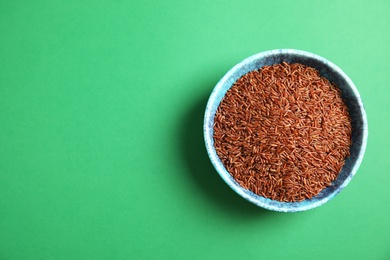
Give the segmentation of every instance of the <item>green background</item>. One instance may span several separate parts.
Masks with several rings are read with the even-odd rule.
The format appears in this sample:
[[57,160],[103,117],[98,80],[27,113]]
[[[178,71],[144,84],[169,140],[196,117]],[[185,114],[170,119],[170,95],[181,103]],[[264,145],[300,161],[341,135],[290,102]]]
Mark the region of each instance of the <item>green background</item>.
[[[236,1],[22,1],[0,0],[0,259],[390,259],[390,177],[389,140],[390,12],[390,1],[258,1],[254,0]],[[202,131],[203,115],[208,96],[217,82],[230,68],[243,59],[258,52],[278,48],[294,48],[316,53],[334,62],[348,74],[359,89],[368,114],[369,138],[366,154],[358,173],[345,190],[329,203],[310,211],[290,214],[267,211],[250,204],[230,190],[212,167],[205,150]]]

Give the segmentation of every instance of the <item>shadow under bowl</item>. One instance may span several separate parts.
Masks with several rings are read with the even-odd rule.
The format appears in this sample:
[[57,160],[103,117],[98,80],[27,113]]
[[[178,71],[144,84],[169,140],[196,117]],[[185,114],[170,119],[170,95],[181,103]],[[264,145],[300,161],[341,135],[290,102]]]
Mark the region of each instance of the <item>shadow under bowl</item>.
[[[252,56],[244,60],[228,71],[216,85],[211,94],[207,104],[204,121],[204,135],[207,152],[214,167],[222,178],[234,191],[247,200],[257,205],[266,209],[282,212],[293,212],[309,210],[324,204],[337,195],[350,181],[357,171],[362,161],[366,147],[368,135],[368,129],[366,113],[359,93],[351,79],[337,66],[324,58],[308,52],[298,50],[286,49],[280,49],[260,53]],[[260,196],[244,188],[238,184],[226,169],[215,150],[213,137],[214,131],[213,127],[215,114],[219,105],[226,93],[240,77],[251,71],[260,69],[264,66],[268,66],[281,63],[283,62],[292,63],[299,63],[317,69],[321,76],[336,84],[340,88],[342,96],[346,105],[349,109],[349,113],[352,120],[352,144],[350,148],[350,155],[346,160],[344,165],[336,180],[314,197],[300,202],[281,202]]]

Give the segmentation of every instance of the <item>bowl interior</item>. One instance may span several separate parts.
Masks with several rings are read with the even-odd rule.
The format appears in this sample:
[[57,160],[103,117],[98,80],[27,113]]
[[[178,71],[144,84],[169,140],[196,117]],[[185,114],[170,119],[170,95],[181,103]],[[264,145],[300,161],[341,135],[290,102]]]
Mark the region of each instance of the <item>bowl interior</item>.
[[[365,151],[368,133],[367,124],[366,113],[359,94],[354,84],[342,70],[332,63],[317,55],[302,51],[284,49],[265,52],[257,54],[246,59],[234,67],[218,82],[211,95],[208,102],[205,115],[204,130],[206,146],[209,156],[215,168],[228,185],[240,195],[259,206],[267,209],[284,212],[290,212],[307,210],[321,205],[328,201],[341,191],[349,182],[356,172],[362,160]],[[352,145],[350,148],[350,154],[336,180],[328,187],[323,190],[316,196],[311,199],[307,199],[301,202],[280,202],[263,197],[241,187],[228,172],[217,155],[214,148],[213,133],[214,116],[219,105],[225,94],[240,77],[251,71],[256,70],[262,67],[280,63],[283,62],[294,63],[298,63],[315,68],[320,72],[321,76],[336,84],[340,88],[344,101],[348,108],[352,121]]]

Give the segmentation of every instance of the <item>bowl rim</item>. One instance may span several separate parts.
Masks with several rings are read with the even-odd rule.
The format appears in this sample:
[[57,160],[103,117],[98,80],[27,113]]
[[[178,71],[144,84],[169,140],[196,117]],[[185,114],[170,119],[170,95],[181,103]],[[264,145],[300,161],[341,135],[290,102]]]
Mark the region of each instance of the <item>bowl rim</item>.
[[[205,112],[203,130],[206,148],[209,157],[214,167],[220,176],[228,185],[228,186],[245,199],[265,209],[282,212],[293,212],[304,211],[315,208],[327,202],[336,196],[341,190],[345,188],[357,171],[363,159],[367,144],[368,132],[367,115],[359,93],[356,87],[352,81],[338,66],[326,59],[318,55],[305,51],[293,49],[276,49],[257,53],[243,60],[231,68],[218,82],[212,91],[207,103]],[[349,88],[351,89],[357,100],[359,109],[362,116],[363,128],[362,135],[363,133],[362,141],[356,161],[346,179],[342,182],[340,186],[328,195],[318,200],[312,201],[311,199],[307,199],[301,202],[283,202],[272,200],[256,194],[244,188],[237,183],[227,170],[219,158],[214,148],[213,129],[212,123],[214,122],[215,108],[216,102],[218,107],[222,99],[237,79],[232,82],[229,82],[235,72],[236,72],[252,63],[278,54],[282,54],[299,56],[319,61],[332,69],[342,77],[346,81]],[[231,84],[225,91],[226,84]],[[221,96],[221,91],[224,92]]]

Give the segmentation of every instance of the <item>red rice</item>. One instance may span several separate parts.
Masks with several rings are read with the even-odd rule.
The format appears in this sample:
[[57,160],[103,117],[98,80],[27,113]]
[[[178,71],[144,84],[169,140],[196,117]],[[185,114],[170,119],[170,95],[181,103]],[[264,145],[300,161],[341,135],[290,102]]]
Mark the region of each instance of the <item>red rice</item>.
[[252,71],[238,79],[222,100],[216,113],[214,125],[214,145],[219,157],[231,175],[242,187],[262,196],[275,200],[286,202],[295,202],[312,198],[336,179],[348,156],[351,143],[351,121],[348,110],[341,97],[341,93],[338,87],[321,76],[318,71],[313,68],[299,64],[282,63]]

